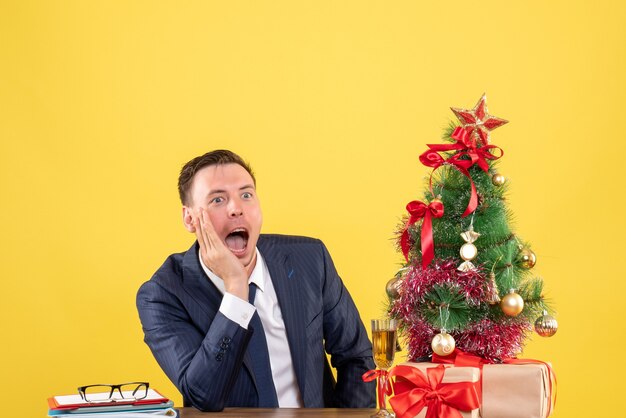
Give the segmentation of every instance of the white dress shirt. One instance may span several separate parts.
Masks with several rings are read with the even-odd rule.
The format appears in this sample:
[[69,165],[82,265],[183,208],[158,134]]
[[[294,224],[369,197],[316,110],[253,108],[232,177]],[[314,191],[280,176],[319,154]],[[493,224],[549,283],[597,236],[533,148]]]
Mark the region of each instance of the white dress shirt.
[[278,399],[279,407],[302,407],[303,405],[297,382],[287,338],[284,322],[274,287],[266,263],[257,248],[256,251],[256,265],[249,278],[247,283],[255,283],[257,288],[254,305],[226,292],[223,280],[206,267],[199,253],[199,258],[201,266],[211,281],[220,291],[224,296],[219,309],[221,313],[234,322],[247,329],[254,312],[257,311],[262,322],[268,347],[272,376]]

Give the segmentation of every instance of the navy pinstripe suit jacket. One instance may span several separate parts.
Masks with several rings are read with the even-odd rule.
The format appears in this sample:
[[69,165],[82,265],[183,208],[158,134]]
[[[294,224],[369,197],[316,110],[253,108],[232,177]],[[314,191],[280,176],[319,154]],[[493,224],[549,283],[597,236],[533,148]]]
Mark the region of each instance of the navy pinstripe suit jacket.
[[[282,312],[299,388],[305,407],[375,407],[375,383],[362,383],[361,374],[374,368],[371,344],[353,301],[338,275],[328,252],[321,241],[304,237],[261,235],[257,246],[267,264]],[[197,241],[187,252],[171,255],[149,281],[142,285],[137,296],[137,306],[147,344],[164,371],[181,392],[186,403],[203,410],[220,411],[226,406],[249,407],[259,406],[255,378],[251,366],[255,355],[246,350],[251,333],[228,319],[218,311],[223,296],[206,276],[199,262]],[[333,377],[324,352],[330,353],[332,366],[337,369],[337,383]]]

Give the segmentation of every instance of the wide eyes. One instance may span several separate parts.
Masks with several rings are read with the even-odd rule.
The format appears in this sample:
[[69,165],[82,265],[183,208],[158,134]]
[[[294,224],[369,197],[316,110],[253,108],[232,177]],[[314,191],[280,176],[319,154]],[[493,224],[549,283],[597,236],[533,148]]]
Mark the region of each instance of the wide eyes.
[[[216,196],[209,201],[209,204],[220,204],[226,201],[225,197],[220,196]],[[241,194],[241,198],[245,200],[249,200],[253,198],[253,194],[250,192],[244,192]]]

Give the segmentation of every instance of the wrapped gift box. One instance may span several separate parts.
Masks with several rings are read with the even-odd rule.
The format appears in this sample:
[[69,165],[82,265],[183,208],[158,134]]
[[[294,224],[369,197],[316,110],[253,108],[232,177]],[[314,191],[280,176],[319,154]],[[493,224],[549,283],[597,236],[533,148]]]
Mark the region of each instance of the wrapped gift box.
[[[551,391],[555,390],[547,364],[530,362],[525,364],[485,364],[482,369],[482,396],[480,414],[462,416],[489,418],[547,418],[553,408]],[[467,369],[475,369],[471,367],[457,367],[447,364],[443,382],[454,382],[470,380],[463,378],[464,373],[468,373]],[[408,365],[419,368],[423,371],[430,367],[437,367],[437,363],[404,363]],[[421,413],[418,417],[424,417]]]
[[[479,382],[480,378],[480,369],[473,367],[455,367],[451,365],[445,365],[446,367],[442,382],[442,384],[448,383],[471,382]],[[410,362],[402,364],[405,366],[410,366],[418,369],[425,374],[427,373],[427,369],[440,366],[439,364],[425,362],[417,363]],[[470,411],[459,411],[463,418],[479,418],[480,416],[478,408]],[[415,418],[424,418],[426,415],[427,408],[425,406]]]
[[551,378],[547,365],[531,363],[529,364],[488,364],[483,366],[482,377],[483,397],[481,409],[482,418],[546,418],[551,408]]

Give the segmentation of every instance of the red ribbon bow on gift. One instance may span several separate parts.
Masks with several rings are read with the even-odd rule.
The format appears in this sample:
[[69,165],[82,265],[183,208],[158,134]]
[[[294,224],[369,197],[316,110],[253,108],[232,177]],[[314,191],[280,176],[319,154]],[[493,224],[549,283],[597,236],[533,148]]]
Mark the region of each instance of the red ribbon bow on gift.
[[463,418],[459,410],[468,411],[478,408],[481,402],[476,389],[476,382],[441,383],[444,375],[445,367],[441,365],[437,367],[427,369],[426,374],[414,367],[399,365],[390,371],[390,376],[397,376],[393,387],[395,396],[389,400],[398,418],[411,418],[417,415],[423,408],[427,406],[426,418]]
[[457,348],[449,355],[445,356],[440,356],[433,352],[432,359],[432,363],[447,364],[453,364],[458,367],[474,367],[482,369],[483,365],[493,363],[486,359],[463,351]]
[[425,269],[434,257],[434,243],[432,231],[432,217],[439,218],[443,216],[444,212],[444,208],[443,203],[436,198],[427,205],[420,201],[412,201],[407,204],[406,208],[410,215],[410,217],[402,234],[400,242],[403,253],[408,263],[408,254],[410,249],[408,228],[420,219],[424,219],[422,226],[421,235],[422,267]]
[[452,364],[458,367],[475,367],[480,369],[481,375],[479,383],[477,387],[477,392],[480,400],[482,397],[482,373],[483,365],[491,363],[491,362],[484,358],[471,354],[465,352],[457,348],[448,356],[440,356],[434,352],[432,355],[432,362],[440,364]]
[[[445,164],[449,164],[453,166],[469,179],[471,187],[471,193],[470,200],[462,218],[470,214],[476,209],[478,202],[476,188],[468,170],[476,163],[484,172],[488,172],[489,166],[486,160],[497,160],[503,156],[503,150],[494,145],[488,145],[478,148],[467,130],[461,127],[457,127],[454,131],[451,137],[457,141],[453,144],[426,144],[430,149],[424,152],[419,158],[423,165],[434,168],[430,178],[430,189],[432,193],[432,175],[436,169]],[[438,152],[453,151],[454,150],[460,151],[447,159],[444,159]],[[489,150],[496,149],[500,151],[500,155],[493,155]],[[467,155],[470,159],[460,159]]]

